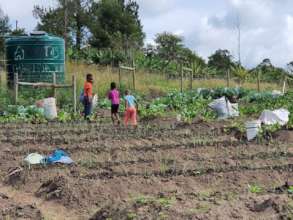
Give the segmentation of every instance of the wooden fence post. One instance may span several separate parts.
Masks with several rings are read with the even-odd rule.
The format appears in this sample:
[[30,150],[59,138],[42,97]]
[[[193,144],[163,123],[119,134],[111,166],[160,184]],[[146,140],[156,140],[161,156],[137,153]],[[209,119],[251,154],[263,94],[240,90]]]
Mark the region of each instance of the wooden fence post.
[[286,88],[287,76],[284,77],[284,78],[282,91],[283,93],[284,95],[286,91]]
[[227,88],[231,87],[230,86],[230,71],[228,68],[227,73]]
[[257,87],[259,93],[260,91],[260,72],[261,74],[260,70],[258,70],[257,75]]
[[77,85],[76,78],[76,74],[73,74],[72,79],[73,96],[73,103],[74,113],[78,112],[77,111]]
[[133,88],[135,92],[136,88],[136,77],[135,79],[136,75],[135,77],[136,73],[136,69],[135,62],[133,59],[133,69],[134,67],[133,72]]
[[0,66],[0,88],[2,88],[2,75],[4,72],[4,68],[1,68]]
[[180,65],[181,76],[180,83],[180,90],[182,94],[183,91],[183,66],[181,63]]
[[194,70],[195,66],[194,65],[194,61],[192,64],[192,68],[191,66],[192,70],[190,73],[190,90],[194,89],[193,88],[193,80]]
[[18,100],[18,73],[14,73],[14,103],[17,104]]
[[56,73],[53,73],[53,85],[54,83],[53,92],[53,97],[56,98],[56,86],[55,88],[56,82]]
[[119,86],[121,90],[121,73],[120,62],[118,62],[118,72],[119,82]]

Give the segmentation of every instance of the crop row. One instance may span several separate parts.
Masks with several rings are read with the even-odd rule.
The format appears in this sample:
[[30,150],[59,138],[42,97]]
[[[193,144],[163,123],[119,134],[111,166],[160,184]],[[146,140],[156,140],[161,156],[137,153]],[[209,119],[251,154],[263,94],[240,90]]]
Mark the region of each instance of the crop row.
[[161,163],[170,163],[179,165],[185,162],[205,162],[208,160],[209,162],[213,162],[217,163],[217,161],[231,160],[237,162],[241,163],[241,161],[256,160],[288,160],[293,158],[293,153],[282,152],[278,152],[276,151],[271,153],[265,152],[260,152],[252,155],[228,156],[219,156],[206,158],[184,157],[184,161],[180,161],[176,160],[176,158],[171,160],[168,162],[166,158],[161,158],[161,160],[157,159],[147,159],[139,158],[136,160],[113,161],[108,161],[102,162],[90,160],[91,161],[83,161],[81,160],[77,163],[81,166],[83,166],[89,169],[95,169],[99,168],[104,169],[108,169],[112,167],[120,166],[133,165],[150,164],[158,162]]
[[211,174],[220,174],[232,172],[241,172],[241,173],[249,171],[276,171],[289,172],[289,173],[293,171],[293,164],[290,163],[286,164],[271,165],[261,166],[246,165],[240,166],[226,166],[224,167],[220,166],[216,166],[199,169],[182,169],[172,168],[164,170],[145,170],[145,172],[135,172],[126,170],[122,172],[108,171],[104,171],[99,173],[95,172],[96,173],[90,173],[80,176],[80,178],[93,180],[96,179],[108,179],[116,177],[132,177],[132,176],[145,178],[152,177],[157,177],[168,178],[176,176],[183,176],[187,177],[192,176],[199,176]]
[[85,127],[81,128],[75,127],[69,127],[57,129],[49,127],[45,128],[37,128],[32,129],[19,128],[17,129],[0,129],[0,134],[12,136],[22,135],[29,136],[46,136],[51,135],[49,136],[60,135],[79,135],[86,134],[90,133],[101,134],[116,136],[134,136],[139,137],[158,136],[165,135],[163,136],[184,135],[198,135],[217,136],[223,132],[221,129],[206,130],[206,131],[198,129],[199,130],[179,129],[165,129],[156,127],[146,128],[139,128],[135,130],[131,129],[123,129],[111,127],[112,128],[96,127]]

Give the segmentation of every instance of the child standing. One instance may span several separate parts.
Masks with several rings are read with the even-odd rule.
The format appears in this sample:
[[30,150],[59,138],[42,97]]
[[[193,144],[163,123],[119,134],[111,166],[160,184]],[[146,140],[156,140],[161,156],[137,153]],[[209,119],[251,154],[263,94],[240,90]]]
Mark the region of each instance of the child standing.
[[124,96],[125,102],[125,115],[124,122],[126,127],[128,125],[128,121],[130,120],[133,126],[137,126],[137,112],[136,105],[137,107],[137,102],[134,96],[130,94],[129,90],[126,90],[125,93],[125,98]]
[[116,83],[114,82],[113,81],[110,85],[110,89],[111,89],[108,94],[108,98],[111,102],[111,116],[113,123],[114,125],[116,119],[118,126],[120,123],[120,121],[118,113],[119,112],[120,96],[119,92],[116,88]]
[[89,119],[90,114],[91,116],[92,108],[93,90],[93,78],[92,74],[87,74],[86,77],[86,82],[84,84],[84,103],[83,101],[84,107],[84,115],[85,119]]

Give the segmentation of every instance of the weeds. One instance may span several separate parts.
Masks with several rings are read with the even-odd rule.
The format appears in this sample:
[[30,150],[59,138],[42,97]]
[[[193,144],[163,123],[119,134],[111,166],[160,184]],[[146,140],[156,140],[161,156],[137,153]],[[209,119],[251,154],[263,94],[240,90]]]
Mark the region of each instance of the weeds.
[[133,199],[134,203],[141,206],[145,206],[150,205],[152,204],[157,205],[163,208],[169,208],[175,203],[176,199],[175,197],[169,197],[161,196],[157,198],[158,197],[154,197],[141,195],[137,197],[136,197]]
[[137,214],[133,213],[128,213],[127,216],[127,220],[133,220],[137,218]]
[[199,204],[195,207],[197,208],[193,208],[189,210],[190,214],[203,214],[208,213],[211,209],[210,205],[207,203],[203,204]]
[[251,185],[248,185],[249,192],[255,194],[259,194],[263,192],[263,188],[255,184]]

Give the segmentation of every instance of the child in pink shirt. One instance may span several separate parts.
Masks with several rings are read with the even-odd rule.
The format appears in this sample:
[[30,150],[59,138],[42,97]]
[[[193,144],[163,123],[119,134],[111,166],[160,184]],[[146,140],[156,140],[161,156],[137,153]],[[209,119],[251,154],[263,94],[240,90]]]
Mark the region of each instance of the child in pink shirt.
[[120,124],[119,114],[118,116],[119,109],[120,99],[119,91],[116,88],[116,83],[114,82],[112,82],[110,86],[111,89],[108,94],[108,98],[111,102],[111,117],[114,125],[116,120],[118,125]]

